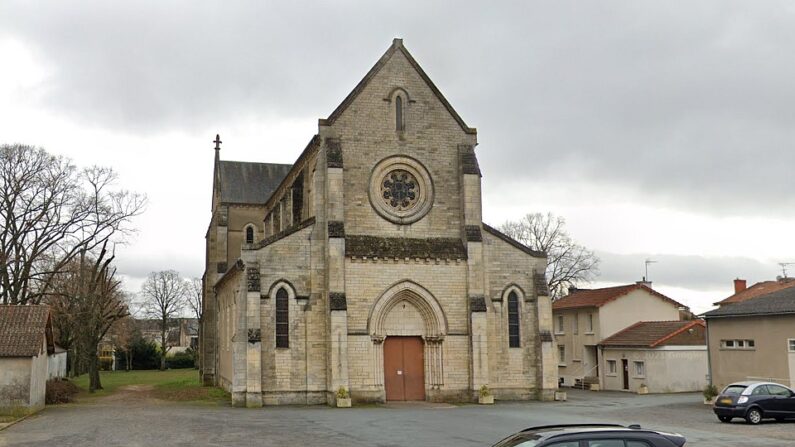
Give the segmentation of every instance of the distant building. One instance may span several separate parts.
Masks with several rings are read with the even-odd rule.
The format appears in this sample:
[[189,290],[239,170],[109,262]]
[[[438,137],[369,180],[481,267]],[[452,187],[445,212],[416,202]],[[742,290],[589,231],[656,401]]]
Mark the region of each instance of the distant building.
[[639,322],[599,342],[600,356],[600,366],[602,371],[601,384],[602,389],[611,390],[637,391],[644,384],[650,393],[665,393],[701,391],[707,382],[707,351],[705,335],[705,322],[700,320],[688,321],[645,321]]
[[45,401],[46,382],[48,378],[49,361],[48,356],[55,353],[55,348],[49,307],[42,305],[0,305],[0,412],[15,408],[25,408],[34,411],[44,407]]
[[640,321],[667,321],[680,319],[680,311],[684,305],[650,288],[648,283],[640,283],[597,289],[571,289],[569,294],[553,303],[553,324],[558,360],[558,372],[560,384],[564,386],[581,386],[600,383],[600,363],[598,359],[598,345],[604,339]]
[[[167,354],[170,355],[185,351],[189,348],[196,350],[198,349],[198,320],[194,318],[177,318],[168,320],[166,338],[166,344],[169,349]],[[161,335],[161,320],[151,319],[137,319],[136,324],[143,338],[154,343],[158,346],[162,344]]]
[[780,277],[775,280],[759,282],[748,288],[746,279],[734,279],[734,287],[735,293],[721,301],[714,303],[714,305],[719,306],[745,301],[780,290],[795,287],[795,278],[784,278]]
[[732,382],[748,380],[765,380],[795,387],[795,287],[781,281],[769,281],[764,283],[759,283],[745,290],[764,289],[766,291],[744,299],[737,299],[736,295],[741,294],[743,290],[721,302],[720,308],[703,314],[707,324],[710,374],[712,383],[720,388]]

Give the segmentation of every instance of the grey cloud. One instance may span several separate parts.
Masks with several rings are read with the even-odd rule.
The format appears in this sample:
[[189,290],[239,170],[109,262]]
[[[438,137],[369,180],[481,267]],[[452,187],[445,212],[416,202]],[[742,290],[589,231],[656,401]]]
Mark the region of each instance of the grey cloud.
[[5,2],[0,17],[0,35],[11,35],[32,45],[53,67],[43,105],[79,121],[129,132],[203,129],[244,117],[266,120],[275,116],[311,119],[328,115],[396,36],[400,36],[468,123],[480,129],[480,158],[489,182],[497,189],[519,178],[564,178],[573,167],[584,182],[615,185],[662,204],[726,215],[757,213],[792,216],[795,204],[790,173],[794,161],[795,61],[790,57],[795,43],[795,20],[790,3],[711,1],[684,4],[671,2],[519,2],[495,5],[408,1],[383,5],[370,2],[299,5],[291,2],[194,3],[181,7],[159,2],[112,3],[88,2],[81,7],[54,1],[43,10],[25,2]]
[[[774,262],[767,263],[744,257],[714,257],[643,253],[637,254],[619,254],[600,252],[596,254],[601,258],[599,281],[622,283],[630,283],[640,280],[645,273],[644,262],[647,258],[658,262],[649,265],[649,278],[653,283],[688,289],[705,291],[723,289],[731,289],[735,278],[747,279],[749,286],[758,281],[771,280],[782,273],[780,269]],[[716,296],[716,301],[721,298]]]

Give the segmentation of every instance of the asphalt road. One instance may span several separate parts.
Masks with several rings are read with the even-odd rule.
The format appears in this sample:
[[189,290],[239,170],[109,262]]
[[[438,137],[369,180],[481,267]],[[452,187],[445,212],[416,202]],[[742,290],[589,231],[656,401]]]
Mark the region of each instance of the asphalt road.
[[609,422],[626,424],[639,423],[645,427],[681,433],[688,437],[688,446],[721,447],[741,446],[746,447],[795,446],[795,422],[771,423],[749,426],[738,420],[731,424],[721,424],[701,402],[699,394],[657,395],[639,396],[621,393],[569,391],[569,402],[507,402],[491,406],[412,403],[340,409],[321,407],[275,407],[252,409],[167,403],[146,398],[145,393],[131,391],[104,398],[94,403],[50,407],[37,415],[0,432],[0,446],[250,446],[443,447],[489,446],[506,435],[532,425],[559,423]]

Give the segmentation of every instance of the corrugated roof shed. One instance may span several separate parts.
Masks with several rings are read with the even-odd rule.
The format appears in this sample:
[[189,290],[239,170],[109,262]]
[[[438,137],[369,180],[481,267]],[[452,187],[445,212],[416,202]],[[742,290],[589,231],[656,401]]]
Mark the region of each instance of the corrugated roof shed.
[[219,161],[221,202],[226,203],[257,204],[264,204],[278,187],[293,166],[289,164],[259,163],[230,161]]
[[39,355],[46,337],[48,344],[48,349],[52,348],[52,330],[48,327],[49,321],[49,307],[45,305],[0,305],[0,357],[31,357]]

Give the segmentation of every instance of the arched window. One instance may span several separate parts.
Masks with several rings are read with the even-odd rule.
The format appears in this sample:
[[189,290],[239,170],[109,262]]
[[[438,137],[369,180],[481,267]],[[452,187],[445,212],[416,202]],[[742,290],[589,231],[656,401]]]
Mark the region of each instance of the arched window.
[[289,300],[287,291],[282,286],[276,293],[275,306],[276,304],[276,324],[275,328],[276,332],[276,348],[289,348]]
[[509,347],[520,347],[520,338],[519,315],[519,304],[517,295],[515,291],[511,291],[508,296],[508,323]]
[[246,227],[245,232],[245,242],[249,244],[255,243],[254,242],[254,227],[250,225]]
[[397,96],[395,100],[396,114],[396,130],[401,131],[405,130],[405,126],[403,114],[403,109],[402,100],[401,96]]

